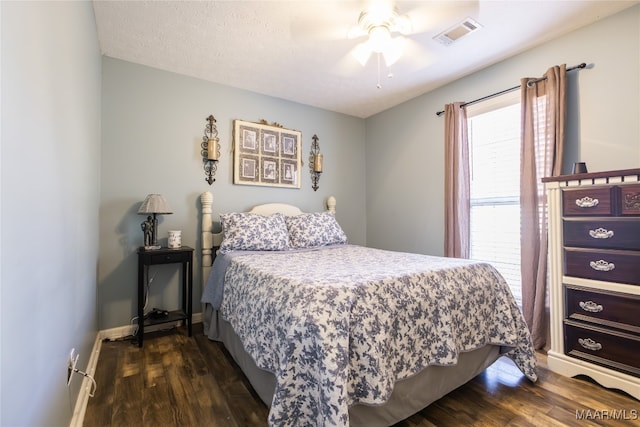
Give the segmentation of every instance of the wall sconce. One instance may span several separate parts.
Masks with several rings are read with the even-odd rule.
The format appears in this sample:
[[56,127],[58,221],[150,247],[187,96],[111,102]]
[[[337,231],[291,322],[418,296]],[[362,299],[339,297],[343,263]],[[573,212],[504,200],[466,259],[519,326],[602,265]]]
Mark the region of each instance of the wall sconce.
[[323,156],[320,152],[319,144],[317,135],[314,134],[309,159],[309,165],[312,183],[312,188],[316,191],[319,187],[318,183],[323,169]]
[[217,129],[215,124],[216,120],[212,114],[205,120],[208,122],[205,128],[201,146],[201,153],[203,162],[203,166],[206,177],[205,179],[210,186],[215,180],[214,176],[217,169],[217,165],[220,155],[220,148]]

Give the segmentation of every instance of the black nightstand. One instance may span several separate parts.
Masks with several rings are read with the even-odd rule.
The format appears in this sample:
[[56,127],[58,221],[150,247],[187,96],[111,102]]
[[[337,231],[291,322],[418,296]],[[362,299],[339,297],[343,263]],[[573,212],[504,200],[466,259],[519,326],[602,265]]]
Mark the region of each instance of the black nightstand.
[[[164,248],[153,250],[145,250],[142,246],[138,250],[138,336],[138,346],[142,348],[143,342],[144,327],[152,325],[185,320],[188,328],[188,335],[192,336],[192,268],[193,254],[194,248],[185,246],[175,249]],[[149,265],[170,264],[172,263],[182,263],[182,309],[168,312],[168,315],[162,316],[149,316],[146,320],[144,317],[144,298],[145,279],[148,274]]]

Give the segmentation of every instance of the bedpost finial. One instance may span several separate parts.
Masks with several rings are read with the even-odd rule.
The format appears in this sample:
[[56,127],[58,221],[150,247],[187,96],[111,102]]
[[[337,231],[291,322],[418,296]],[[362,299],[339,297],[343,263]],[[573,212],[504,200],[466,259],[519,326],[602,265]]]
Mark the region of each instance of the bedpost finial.
[[213,202],[213,196],[211,192],[205,192],[201,194],[202,213],[211,213],[211,210]]
[[335,213],[336,211],[336,200],[334,196],[330,196],[327,200],[327,206],[328,210]]

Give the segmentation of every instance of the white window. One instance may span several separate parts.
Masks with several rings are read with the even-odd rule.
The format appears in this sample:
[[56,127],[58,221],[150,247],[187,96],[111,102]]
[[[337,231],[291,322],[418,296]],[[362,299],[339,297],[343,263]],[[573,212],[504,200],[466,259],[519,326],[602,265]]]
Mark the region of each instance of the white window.
[[470,259],[485,261],[492,264],[506,279],[519,306],[522,306],[521,295],[520,249],[520,203],[519,196],[520,174],[520,92],[516,91],[505,95],[467,107],[471,182],[470,191],[471,200],[470,223]]

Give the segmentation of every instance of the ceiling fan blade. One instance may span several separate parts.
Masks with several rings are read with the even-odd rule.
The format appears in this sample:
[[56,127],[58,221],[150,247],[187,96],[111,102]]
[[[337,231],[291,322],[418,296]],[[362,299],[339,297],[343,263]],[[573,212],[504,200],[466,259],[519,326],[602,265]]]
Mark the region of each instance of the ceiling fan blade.
[[435,62],[435,56],[429,53],[426,48],[411,38],[404,38],[403,45],[403,52],[398,61],[397,62],[397,67],[398,71],[402,71],[403,74],[408,74],[428,67]]
[[361,27],[357,25],[353,25],[348,31],[347,34],[347,38],[351,40],[366,36],[367,32]]
[[[372,51],[368,48],[367,43],[361,43],[351,49],[348,53],[344,55],[331,67],[330,72],[333,74],[345,77],[352,77],[360,73],[369,61]],[[360,58],[357,58],[356,55],[360,55]]]
[[[344,1],[322,1],[322,8],[316,7],[310,7],[307,1],[291,1],[287,6],[290,17],[290,22],[289,27],[291,36],[293,40],[302,43],[306,42],[313,43],[348,39],[350,29],[357,26],[357,19],[360,12],[360,2]],[[355,34],[353,35],[359,38],[359,35]]]

